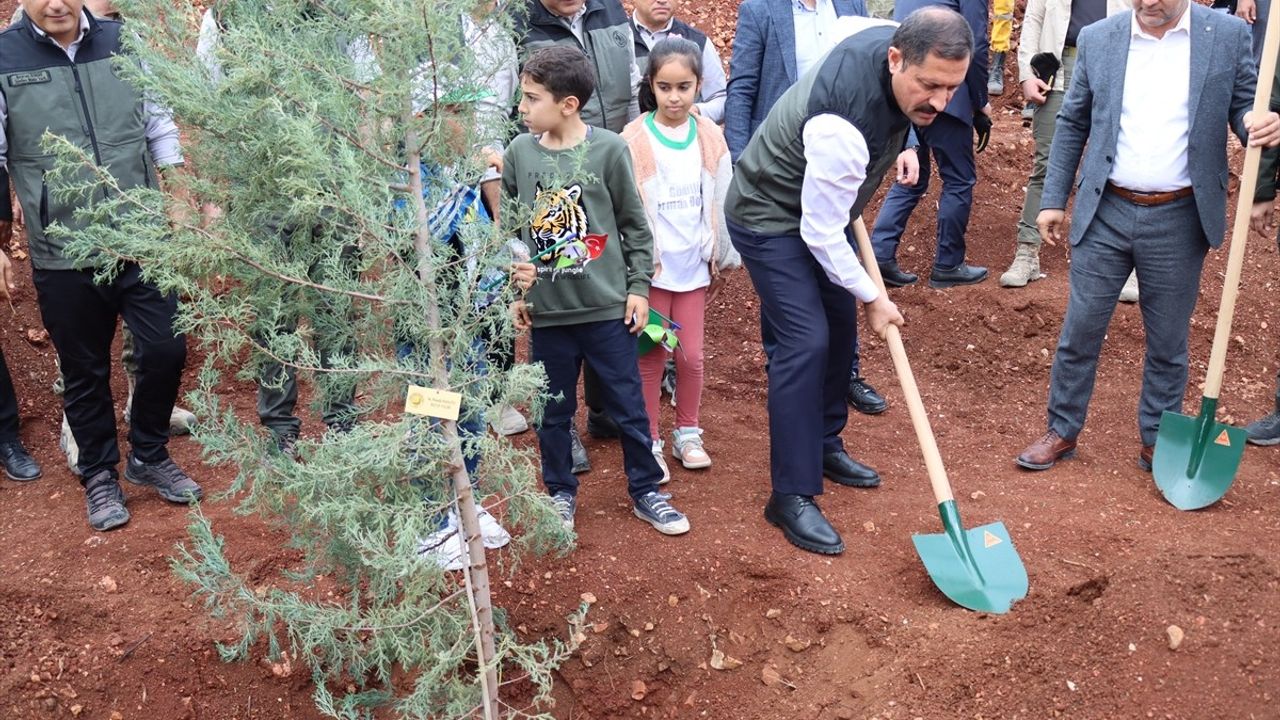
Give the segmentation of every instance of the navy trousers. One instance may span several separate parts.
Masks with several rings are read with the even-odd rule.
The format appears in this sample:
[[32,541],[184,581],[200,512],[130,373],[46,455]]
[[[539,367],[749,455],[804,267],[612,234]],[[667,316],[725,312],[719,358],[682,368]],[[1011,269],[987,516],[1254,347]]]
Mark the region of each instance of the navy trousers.
[[1154,445],[1163,411],[1180,412],[1188,375],[1188,339],[1190,319],[1196,304],[1202,265],[1208,249],[1193,196],[1156,207],[1140,207],[1108,192],[1103,194],[1094,218],[1078,244],[1072,248],[1068,305],[1051,372],[1048,414],[1048,427],[1066,439],[1076,438],[1084,425],[1096,377],[1098,359],[1120,291],[1131,271],[1135,269],[1141,290],[1139,300],[1146,340],[1142,387],[1138,411],[1139,434],[1143,445]]
[[762,236],[728,221],[729,236],[741,256],[761,302],[762,312],[778,341],[768,366],[768,401],[772,487],[775,492],[811,496],[822,494],[822,455],[844,450],[840,435],[848,419],[848,409],[844,397],[847,390],[854,345],[857,308],[853,295],[831,282],[800,236]]
[[569,429],[575,415],[577,379],[584,360],[590,364],[600,379],[599,389],[604,411],[618,424],[629,493],[634,500],[656,489],[663,473],[652,453],[652,441],[639,373],[636,336],[629,334],[626,324],[619,320],[533,328],[531,343],[530,362],[542,364],[547,376],[549,395],[561,397],[547,401],[538,435],[544,484],[551,495],[562,490],[577,494],[578,481],[572,470]]
[[965,240],[976,180],[976,166],[973,147],[973,131],[972,126],[944,113],[940,113],[931,125],[916,130],[922,144],[917,149],[920,163],[920,178],[914,186],[892,185],[875,220],[874,230],[871,238],[877,261],[882,264],[895,260],[898,247],[912,212],[928,190],[931,154],[936,161],[943,186],[937,216],[937,246],[934,265],[936,269],[952,269],[961,264],[965,257]]

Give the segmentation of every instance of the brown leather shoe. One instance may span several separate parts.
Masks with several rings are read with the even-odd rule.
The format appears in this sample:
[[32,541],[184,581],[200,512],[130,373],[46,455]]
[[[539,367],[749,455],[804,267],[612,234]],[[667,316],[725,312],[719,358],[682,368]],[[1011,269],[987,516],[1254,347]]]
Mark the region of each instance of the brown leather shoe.
[[1076,440],[1068,440],[1051,430],[1027,447],[1014,461],[1020,466],[1032,470],[1045,470],[1051,468],[1058,460],[1070,458],[1074,456],[1077,444]]
[[1152,472],[1152,467],[1154,451],[1154,445],[1144,445],[1139,453],[1138,465],[1141,469],[1148,472]]

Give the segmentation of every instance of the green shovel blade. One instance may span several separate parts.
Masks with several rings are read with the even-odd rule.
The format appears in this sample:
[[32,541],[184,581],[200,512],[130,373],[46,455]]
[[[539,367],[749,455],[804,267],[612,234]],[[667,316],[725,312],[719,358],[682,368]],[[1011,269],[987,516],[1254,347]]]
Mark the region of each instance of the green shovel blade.
[[955,500],[948,500],[938,506],[945,534],[913,535],[913,543],[933,583],[953,602],[971,610],[999,614],[1006,613],[1014,602],[1025,597],[1028,591],[1028,575],[1003,523],[998,522],[967,530],[963,529]]
[[1167,411],[1163,414],[1153,455],[1152,470],[1156,484],[1168,502],[1180,510],[1192,510],[1209,506],[1223,497],[1233,483],[1245,449],[1246,430],[1214,421],[1217,399],[1204,397],[1202,401],[1200,415],[1193,417]]

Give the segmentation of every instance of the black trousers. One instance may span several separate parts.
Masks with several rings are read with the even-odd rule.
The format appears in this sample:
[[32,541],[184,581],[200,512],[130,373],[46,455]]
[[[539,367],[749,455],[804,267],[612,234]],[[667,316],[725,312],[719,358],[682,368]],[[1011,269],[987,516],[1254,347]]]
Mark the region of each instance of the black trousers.
[[11,442],[19,439],[19,412],[18,403],[12,380],[2,351],[0,351],[0,442]]
[[153,284],[143,281],[138,265],[126,263],[112,283],[96,284],[91,270],[34,270],[33,277],[43,321],[58,354],[65,380],[64,411],[80,451],[78,463],[83,482],[104,469],[116,476],[120,455],[116,439],[115,410],[110,386],[111,346],[119,317],[123,317],[136,337],[137,381],[131,414],[129,439],[134,455],[142,462],[156,462],[168,458],[169,417],[176,399],[186,356],[185,336],[174,334],[176,297],[163,295]]

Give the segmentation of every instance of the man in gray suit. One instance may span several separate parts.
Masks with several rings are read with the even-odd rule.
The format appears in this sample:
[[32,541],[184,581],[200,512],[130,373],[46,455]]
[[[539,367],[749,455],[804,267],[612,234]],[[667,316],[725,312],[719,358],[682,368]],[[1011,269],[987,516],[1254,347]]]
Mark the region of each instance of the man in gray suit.
[[1069,237],[1072,257],[1068,306],[1051,373],[1047,432],[1015,459],[1021,467],[1040,471],[1074,453],[1095,381],[1098,358],[1119,293],[1130,271],[1135,267],[1142,290],[1139,300],[1146,336],[1146,354],[1139,411],[1139,466],[1148,471],[1161,415],[1165,410],[1180,411],[1187,378],[1187,342],[1204,256],[1223,242],[1228,169],[1224,136],[1228,128],[1250,145],[1273,146],[1280,142],[1280,117],[1272,112],[1257,116],[1250,112],[1257,79],[1247,24],[1185,0],[1134,0],[1134,11],[1115,14],[1080,31],[1074,77],[1059,114],[1037,223],[1043,239],[1061,240],[1067,201],[1079,166],[1080,176]]

